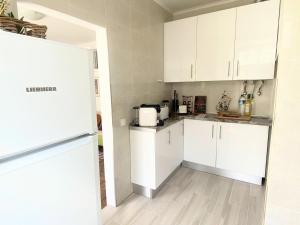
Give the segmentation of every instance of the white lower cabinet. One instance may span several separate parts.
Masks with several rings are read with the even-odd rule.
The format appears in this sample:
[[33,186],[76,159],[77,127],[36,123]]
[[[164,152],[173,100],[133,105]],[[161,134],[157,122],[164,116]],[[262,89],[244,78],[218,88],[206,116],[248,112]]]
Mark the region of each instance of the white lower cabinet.
[[267,154],[268,138],[269,126],[251,125],[246,124],[226,123],[219,123],[218,130],[217,150],[217,154],[216,167],[219,168],[244,174],[248,176],[265,177],[266,160]]
[[215,167],[216,163],[216,140],[217,123],[215,122],[195,120],[185,120],[184,125],[184,129],[185,133],[184,138],[184,160],[187,161],[196,163],[208,166]]
[[130,128],[130,135],[131,157],[131,180],[133,184],[143,187],[148,192],[157,190],[160,186],[182,162],[201,166],[201,167],[209,168],[208,172],[214,173],[245,181],[259,184],[265,176],[266,161],[268,144],[269,126],[247,124],[231,123],[185,119],[160,130],[149,128]]
[[269,126],[246,124],[203,121],[199,120],[185,120],[184,151],[184,160],[190,162],[220,169],[230,172],[236,173],[243,176],[265,177],[266,160],[267,154],[268,144]]
[[130,132],[131,160],[131,177],[132,183],[142,186],[149,189],[156,190],[183,161],[183,120],[176,123],[157,132],[155,129],[131,129]]

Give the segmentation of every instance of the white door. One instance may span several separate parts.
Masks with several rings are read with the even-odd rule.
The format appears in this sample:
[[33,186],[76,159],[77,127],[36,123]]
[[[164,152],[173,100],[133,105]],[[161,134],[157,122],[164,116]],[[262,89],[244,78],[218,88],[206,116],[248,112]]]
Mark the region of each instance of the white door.
[[269,127],[265,126],[230,123],[218,123],[218,130],[217,153],[217,160],[216,167],[219,168],[228,170],[242,174],[255,176],[260,177],[265,177],[266,158],[267,154],[268,138]]
[[171,138],[170,136],[171,149],[173,152],[172,156],[174,156],[173,162],[174,160],[173,170],[175,169],[182,163],[183,159],[183,151],[184,145],[183,147],[184,141],[184,125],[183,121],[180,121],[170,127],[170,132]]
[[25,224],[36,225],[81,225],[85,224],[94,225],[100,225],[100,209],[99,174],[97,141],[97,137],[89,137],[71,142],[18,158],[11,159],[10,161],[0,161],[0,212],[1,224],[10,225],[21,225]]
[[159,187],[171,173],[174,166],[174,152],[172,151],[171,144],[171,133],[170,129],[166,128],[156,133],[156,138],[155,159],[155,185],[153,189],[155,189]]
[[195,80],[195,72],[196,50],[196,29],[197,17],[189,18],[165,23],[164,28],[164,82],[180,82],[191,81]]
[[197,48],[196,79],[198,81],[230,80],[232,80],[233,74],[235,30],[236,13],[236,9],[230,9],[217,12],[202,15],[198,16],[197,29]]
[[217,125],[215,122],[195,120],[185,120],[184,123],[184,160],[187,161],[208,166],[215,167],[216,163],[216,133]]
[[275,67],[278,29],[279,11],[279,0],[272,0],[236,8],[237,9],[236,36],[235,49],[235,71],[234,80],[247,80],[270,79],[274,79]]
[[1,113],[0,122],[1,126],[0,135],[0,158],[41,147],[81,135],[95,132],[97,130],[96,126],[95,103],[94,90],[92,78],[92,54],[88,51],[73,46],[46,40],[0,31],[0,60],[1,64],[0,68],[1,80],[0,84],[1,106]]

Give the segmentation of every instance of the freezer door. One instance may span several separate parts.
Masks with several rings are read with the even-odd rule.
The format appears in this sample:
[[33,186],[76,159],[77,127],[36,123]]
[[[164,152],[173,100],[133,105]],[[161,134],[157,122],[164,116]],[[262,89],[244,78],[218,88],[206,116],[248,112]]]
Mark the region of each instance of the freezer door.
[[0,124],[1,128],[0,133],[0,158],[23,151],[34,149],[74,137],[87,133],[92,133],[96,130],[95,111],[95,102],[92,75],[92,54],[87,50],[64,44],[26,36],[0,31],[0,91],[1,101]]
[[5,162],[0,162],[0,220],[2,225],[22,225],[26,224],[35,225],[100,225],[99,167],[97,158],[98,154],[97,147],[97,138],[93,137],[89,137],[22,157]]

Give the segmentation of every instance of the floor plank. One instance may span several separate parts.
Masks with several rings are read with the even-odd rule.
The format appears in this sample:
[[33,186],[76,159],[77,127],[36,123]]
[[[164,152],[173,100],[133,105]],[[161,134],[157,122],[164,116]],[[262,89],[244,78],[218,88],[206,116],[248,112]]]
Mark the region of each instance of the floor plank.
[[132,194],[122,205],[117,208],[106,207],[102,212],[102,221],[104,225],[195,225],[261,225],[263,216],[264,205],[265,187],[250,184],[210,174],[197,171],[182,167],[174,175],[164,186],[154,199],[148,199],[142,196]]
[[101,201],[101,208],[102,208],[106,207],[107,203],[106,194],[106,186],[105,175],[104,158],[104,153],[103,148],[102,146],[98,146],[99,150],[99,161],[100,179],[100,183]]

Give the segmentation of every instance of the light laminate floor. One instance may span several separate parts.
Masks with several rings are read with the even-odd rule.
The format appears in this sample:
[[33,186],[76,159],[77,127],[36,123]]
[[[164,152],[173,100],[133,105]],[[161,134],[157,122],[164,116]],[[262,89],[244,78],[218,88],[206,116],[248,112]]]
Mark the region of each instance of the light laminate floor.
[[265,188],[263,187],[233,180],[226,178],[201,172],[186,168],[180,168],[176,173],[166,184],[153,200],[135,194],[131,195],[126,201],[117,208],[106,207],[102,213],[102,219],[103,225],[261,225],[264,212],[264,202]]

